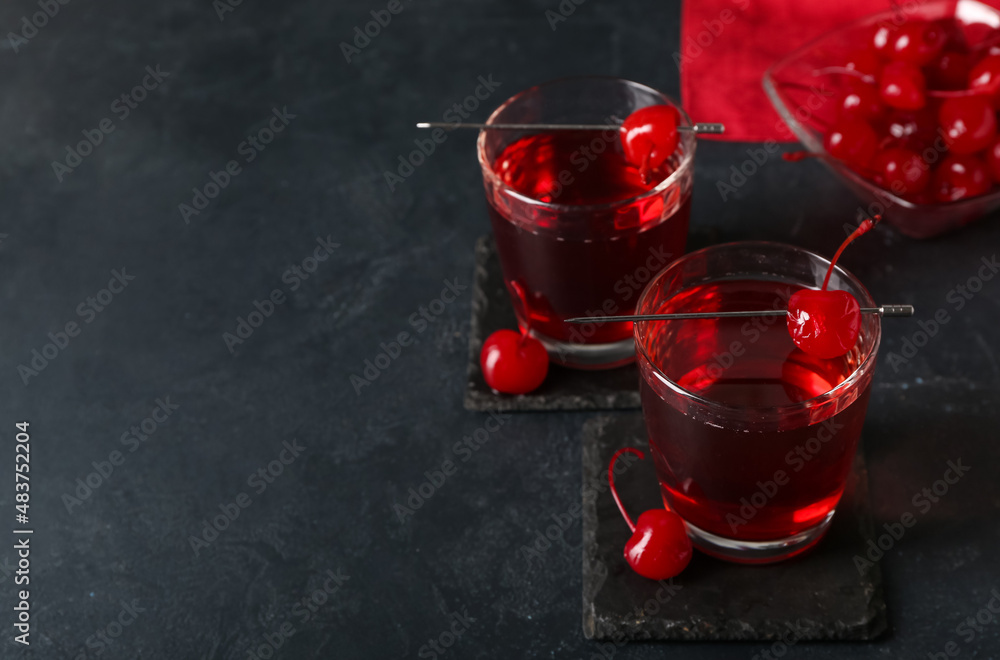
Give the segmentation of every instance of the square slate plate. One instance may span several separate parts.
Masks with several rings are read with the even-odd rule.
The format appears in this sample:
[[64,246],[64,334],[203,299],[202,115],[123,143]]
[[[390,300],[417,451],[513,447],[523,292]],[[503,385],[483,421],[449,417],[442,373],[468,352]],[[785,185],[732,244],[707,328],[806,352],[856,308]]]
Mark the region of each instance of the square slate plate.
[[638,386],[638,369],[633,365],[604,371],[583,371],[551,365],[547,378],[539,389],[529,394],[517,396],[496,394],[488,387],[483,379],[479,358],[483,342],[493,331],[504,328],[516,330],[518,326],[504,283],[498,256],[491,236],[484,236],[477,240],[470,334],[468,377],[464,405],[466,409],[481,411],[580,410],[609,409],[638,409],[640,405]]
[[[825,538],[803,556],[771,565],[747,566],[721,561],[697,552],[686,570],[668,583],[655,582],[636,575],[624,561],[623,550],[630,533],[607,488],[606,473],[609,459],[616,449],[629,445],[644,449],[649,445],[641,412],[600,416],[585,423],[583,435],[583,492],[595,494],[583,500],[583,627],[586,638],[621,641],[639,640],[813,640],[870,640],[887,628],[879,564],[861,575],[855,566],[854,555],[865,556],[867,539],[872,537],[866,470],[860,450],[847,489]],[[615,483],[623,501],[633,516],[662,504],[652,463],[647,454],[646,460],[633,462]]]

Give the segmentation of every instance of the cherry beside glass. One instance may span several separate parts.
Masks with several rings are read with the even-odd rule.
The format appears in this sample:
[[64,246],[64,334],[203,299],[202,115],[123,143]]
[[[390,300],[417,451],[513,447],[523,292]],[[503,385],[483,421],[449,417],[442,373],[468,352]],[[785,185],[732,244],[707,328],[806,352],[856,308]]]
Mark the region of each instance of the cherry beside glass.
[[[685,251],[690,210],[695,137],[692,131],[681,131],[678,149],[668,164],[669,177],[644,183],[637,168],[626,161],[617,131],[554,131],[538,133],[483,129],[478,138],[478,153],[495,240],[507,287],[519,324],[542,342],[555,363],[582,369],[612,368],[634,360],[634,344],[631,322],[578,325],[564,323],[568,317],[631,314],[642,290],[655,274]],[[643,85],[615,78],[585,77],[555,81],[531,88],[511,97],[491,115],[487,123],[619,124],[634,110],[654,104],[678,105],[668,97]],[[679,126],[691,126],[688,116],[678,106]]]
[[[808,355],[793,345],[784,316],[641,322],[635,326],[642,405],[652,454],[665,505],[684,519],[695,546],[711,555],[742,563],[774,562],[801,553],[819,541],[829,525],[851,469],[864,420],[880,338],[880,320],[876,314],[864,314],[860,337],[852,350],[840,358],[822,359]],[[638,314],[783,309],[792,293],[804,287],[819,289],[830,261],[797,247],[765,242],[741,242],[710,247],[685,256],[671,264],[650,283],[638,302]],[[831,275],[830,288],[847,290],[865,307],[877,306],[858,280],[838,266]]]

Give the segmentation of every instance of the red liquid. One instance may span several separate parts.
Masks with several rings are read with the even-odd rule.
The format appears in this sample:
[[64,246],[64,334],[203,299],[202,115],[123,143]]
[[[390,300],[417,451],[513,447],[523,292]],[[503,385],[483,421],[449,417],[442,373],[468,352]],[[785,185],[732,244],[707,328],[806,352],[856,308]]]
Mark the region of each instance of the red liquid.
[[[657,195],[588,218],[582,211],[555,212],[520,203],[488,199],[492,224],[506,282],[517,281],[527,294],[530,328],[548,337],[573,343],[594,344],[622,341],[632,336],[631,322],[573,327],[562,322],[565,318],[631,313],[645,284],[667,264],[683,254],[687,236],[690,207],[689,193],[674,214],[664,220],[665,196]],[[505,183],[529,198],[562,205],[579,206],[623,202],[654,188],[658,181],[644,185],[637,169],[626,162],[616,135],[613,140],[597,132],[565,132],[529,135],[505,147],[492,166]],[[511,292],[521,325],[526,323],[515,293]],[[666,198],[677,204],[680,189],[673,189]]]
[[[717,536],[748,541],[772,541],[788,537],[820,524],[835,507],[842,494],[864,420],[870,388],[866,386],[852,403],[835,415],[831,407],[817,412],[811,424],[800,418],[767,430],[755,430],[750,424],[727,423],[724,415],[710,424],[683,413],[665,400],[642,378],[641,392],[651,449],[665,503],[690,523]],[[787,331],[785,316],[666,322],[657,324],[644,344],[654,363],[679,386],[704,398],[734,406],[775,407],[797,403],[821,395],[845,380],[856,369],[857,351],[832,361],[811,357],[795,347]],[[799,287],[771,281],[732,280],[693,287],[668,300],[659,312],[721,311],[785,308],[787,297]]]

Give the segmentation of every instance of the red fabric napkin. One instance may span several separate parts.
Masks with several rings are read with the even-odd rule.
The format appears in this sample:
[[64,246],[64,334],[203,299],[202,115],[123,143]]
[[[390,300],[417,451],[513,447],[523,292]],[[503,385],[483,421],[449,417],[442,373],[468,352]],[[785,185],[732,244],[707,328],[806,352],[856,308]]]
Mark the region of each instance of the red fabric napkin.
[[726,128],[725,134],[717,138],[731,141],[794,141],[771,105],[762,88],[762,77],[768,67],[800,46],[845,23],[890,8],[889,0],[685,0],[682,10],[681,47],[673,59],[681,65],[681,101],[694,122],[722,122]]

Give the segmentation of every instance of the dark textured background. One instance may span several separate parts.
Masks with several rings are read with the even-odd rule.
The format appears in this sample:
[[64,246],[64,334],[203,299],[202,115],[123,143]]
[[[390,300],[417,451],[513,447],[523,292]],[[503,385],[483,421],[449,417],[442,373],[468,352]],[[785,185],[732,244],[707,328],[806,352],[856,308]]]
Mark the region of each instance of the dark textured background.
[[[541,558],[529,562],[520,549],[580,499],[580,430],[589,413],[512,416],[475,452],[453,455],[453,445],[489,418],[462,409],[470,294],[456,300],[359,395],[348,380],[409,324],[407,317],[439,296],[444,280],[471,281],[474,239],[489,230],[471,136],[455,134],[391,194],[382,175],[420,136],[412,122],[437,119],[488,74],[503,84],[476,117],[527,85],[570,74],[615,74],[677,92],[678,5],[587,1],[553,32],[543,13],[557,2],[411,2],[351,64],[337,46],[385,2],[244,2],[220,21],[210,0],[149,3],[71,0],[19,53],[0,43],[3,219],[0,244],[3,472],[0,510],[13,518],[13,422],[32,421],[33,634],[30,652],[12,642],[14,537],[0,550],[2,657],[73,658],[245,658],[290,620],[296,629],[277,654],[286,658],[412,658],[461,611],[474,620],[445,657],[589,657],[600,650],[581,635],[580,520]],[[875,516],[892,521],[959,456],[972,470],[888,552],[884,565],[892,632],[877,644],[796,646],[787,657],[922,658],[954,639],[965,657],[997,657],[1000,623],[989,624],[966,643],[955,627],[984,606],[1000,583],[1000,487],[995,476],[1000,308],[1000,282],[993,281],[907,364],[893,370],[884,357],[917,329],[916,322],[888,322],[866,430]],[[774,157],[726,202],[714,184],[747,157],[745,144],[704,143],[699,150],[690,247],[743,238],[779,239],[830,254],[857,204],[817,163],[787,164]],[[915,304],[928,319],[998,246],[1000,223],[994,218],[939,240],[913,243],[884,226],[844,257],[879,300]],[[298,118],[188,226],[176,208],[232,158],[249,131],[260,129],[277,105]],[[158,64],[171,75],[61,184],[50,163],[106,116],[111,103]],[[341,246],[232,356],[221,338],[272,289],[283,288],[282,272],[311,254],[316,237],[329,235]],[[16,371],[58,329],[123,266],[136,279],[26,387]],[[635,644],[615,651],[620,658],[750,658],[767,645]],[[188,538],[243,491],[253,500],[235,522],[196,557]],[[133,454],[119,437],[166,396],[181,407]],[[402,524],[392,508],[449,457],[458,469]],[[126,459],[82,504],[68,512],[62,497],[117,448]],[[294,439],[307,448],[262,494],[255,493],[246,480]],[[319,589],[328,568],[351,578],[303,623],[295,604]],[[106,649],[87,639],[108,626],[133,599],[144,610]],[[0,8],[0,35],[14,29],[35,3],[15,0]]]

